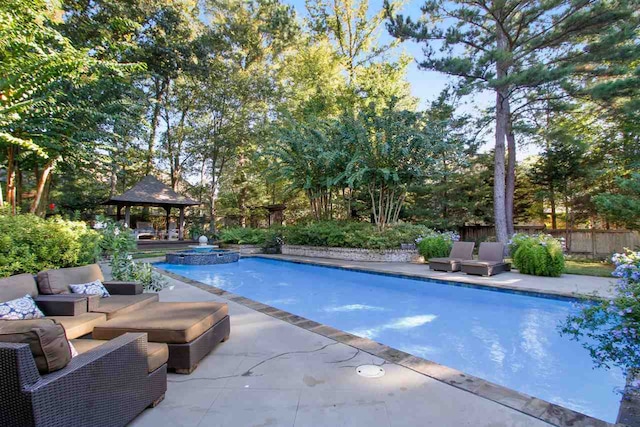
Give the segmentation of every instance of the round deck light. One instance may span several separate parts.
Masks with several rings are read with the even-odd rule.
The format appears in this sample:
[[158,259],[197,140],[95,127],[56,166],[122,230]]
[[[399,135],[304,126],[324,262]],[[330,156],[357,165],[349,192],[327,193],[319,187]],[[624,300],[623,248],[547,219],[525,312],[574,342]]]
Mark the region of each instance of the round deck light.
[[375,365],[361,365],[356,368],[356,373],[361,376],[368,378],[377,378],[381,377],[385,375],[385,371],[381,366]]

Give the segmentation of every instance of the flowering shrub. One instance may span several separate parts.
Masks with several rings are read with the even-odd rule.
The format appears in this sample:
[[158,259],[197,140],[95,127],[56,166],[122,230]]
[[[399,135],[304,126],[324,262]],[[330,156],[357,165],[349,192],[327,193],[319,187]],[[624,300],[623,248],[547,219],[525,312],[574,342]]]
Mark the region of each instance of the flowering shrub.
[[451,250],[453,243],[460,240],[460,235],[452,231],[440,232],[432,230],[419,237],[415,240],[420,254],[427,260],[431,258],[440,257],[447,257]]
[[[617,266],[612,275],[618,278],[614,289],[615,293],[614,299],[584,304],[579,314],[569,316],[565,323],[561,328],[561,332],[580,342],[590,353],[597,367],[606,367],[617,366],[626,371],[628,375],[635,376],[640,372],[640,252],[627,251],[623,254],[615,254],[611,260]],[[634,392],[640,391],[640,382],[636,379],[630,384]]]
[[134,262],[131,252],[136,249],[136,241],[133,232],[124,224],[105,218],[100,218],[95,227],[101,231],[103,237],[101,241],[101,247],[103,254],[109,261],[114,279],[124,281],[134,281],[142,283],[145,289],[156,292],[166,287],[167,283],[165,277],[153,270],[152,266],[148,263]]
[[520,233],[516,233],[511,239],[508,244],[514,265],[518,269],[520,273],[541,276],[548,276],[557,277],[561,275],[564,270],[564,256],[561,242],[549,235],[529,235]]

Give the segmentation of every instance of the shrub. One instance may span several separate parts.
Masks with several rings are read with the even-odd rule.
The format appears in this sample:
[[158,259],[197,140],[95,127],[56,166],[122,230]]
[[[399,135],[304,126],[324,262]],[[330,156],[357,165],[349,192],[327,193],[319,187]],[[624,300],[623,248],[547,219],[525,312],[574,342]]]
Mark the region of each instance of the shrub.
[[426,260],[438,257],[448,257],[454,242],[459,240],[459,235],[453,232],[444,232],[430,231],[416,240],[419,252]]
[[541,276],[545,276],[558,277],[564,272],[564,256],[561,243],[550,235],[538,235],[532,236],[521,234],[515,234],[509,243],[509,247],[514,265],[520,273]]
[[568,335],[573,339],[582,343],[583,347],[589,351],[596,366],[603,367],[618,366],[627,372],[629,378],[637,378],[629,383],[632,391],[637,394],[640,390],[640,381],[637,376],[640,372],[640,252],[627,251],[623,254],[615,254],[612,259],[617,268],[612,274],[619,279],[614,288],[614,298],[605,300],[584,303],[579,314],[571,314],[561,328],[561,333]]
[[220,240],[222,243],[233,244],[239,244],[262,245],[267,241],[270,233],[270,229],[243,228],[238,227],[224,229],[220,233]]
[[40,271],[48,269],[70,267],[89,264],[96,261],[99,251],[100,235],[89,228],[84,222],[68,221],[55,217],[46,220],[31,214],[19,215],[0,215],[0,277],[7,277],[11,275],[22,273],[29,273],[34,274]]
[[380,231],[373,224],[353,221],[322,221],[305,224],[283,227],[282,232],[284,242],[293,245],[300,245],[330,247],[362,248],[379,250],[400,248],[400,244],[413,242],[417,238],[430,230],[426,227],[421,225],[405,224],[399,224]]
[[125,225],[108,218],[100,217],[96,226],[101,232],[102,238],[100,247],[102,251],[103,256],[107,258],[112,269],[112,275],[114,279],[124,281],[134,281],[142,283],[145,290],[157,292],[163,289],[167,284],[166,279],[159,273],[153,270],[152,264],[134,261],[131,252],[136,249],[136,241],[133,232]]

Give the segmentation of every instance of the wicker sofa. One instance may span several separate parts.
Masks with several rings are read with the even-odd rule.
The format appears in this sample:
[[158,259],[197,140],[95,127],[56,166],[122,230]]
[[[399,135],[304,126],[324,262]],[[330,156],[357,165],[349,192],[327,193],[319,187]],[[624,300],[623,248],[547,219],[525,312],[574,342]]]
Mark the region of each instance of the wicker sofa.
[[[106,322],[107,314],[87,312],[90,298],[80,295],[39,295],[33,275],[23,274],[0,280],[0,303],[28,295],[32,296],[47,318],[55,320],[65,328],[67,338],[77,343],[79,355],[75,357],[65,366],[53,372],[43,374],[38,370],[30,345],[24,343],[0,342],[0,423],[3,427],[20,426],[124,426],[148,406],[155,406],[164,396],[166,389],[166,379],[168,352],[167,344],[147,343],[147,333],[127,333],[108,341],[82,340],[72,340],[91,332],[95,325]],[[29,321],[15,320],[0,320],[0,330],[11,323]]]

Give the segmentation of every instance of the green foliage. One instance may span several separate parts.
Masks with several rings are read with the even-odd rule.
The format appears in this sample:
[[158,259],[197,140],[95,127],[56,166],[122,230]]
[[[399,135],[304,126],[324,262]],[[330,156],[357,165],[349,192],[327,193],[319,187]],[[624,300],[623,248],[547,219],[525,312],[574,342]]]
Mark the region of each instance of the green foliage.
[[514,264],[520,273],[541,276],[559,277],[564,271],[565,262],[562,247],[559,241],[550,236],[543,235],[533,236],[522,234],[515,234],[509,243],[509,247]]
[[104,256],[108,258],[114,279],[124,281],[134,281],[142,283],[145,290],[157,292],[163,289],[167,284],[166,278],[154,270],[150,263],[142,263],[134,261],[131,252],[136,249],[136,242],[135,237],[132,231],[121,223],[104,217],[99,217],[97,226],[101,230],[102,238],[100,247]]
[[16,274],[23,273],[35,274],[42,270],[77,266],[89,264],[95,262],[99,252],[100,235],[88,228],[86,224],[82,222],[66,221],[56,217],[46,220],[30,214],[10,216],[0,214],[0,277],[5,277]]
[[603,214],[612,222],[623,225],[634,230],[640,230],[640,173],[634,173],[628,178],[616,178],[617,193],[605,193],[599,194],[594,197],[594,201],[599,212]]
[[[614,298],[595,302],[586,302],[579,313],[570,315],[561,329],[561,333],[579,342],[589,351],[596,366],[601,367],[618,366],[627,372],[629,378],[636,376],[640,371],[640,252],[628,251],[622,254],[615,254],[612,259],[616,266],[616,270],[611,274],[619,279],[614,287]],[[640,390],[640,382],[637,378],[629,383],[637,394]]]
[[373,225],[368,223],[349,221],[322,221],[284,227],[281,230],[285,244],[297,245],[375,249],[399,249],[401,244],[412,243],[419,237],[430,231],[426,226],[407,224],[397,224],[380,231]]
[[431,231],[416,239],[416,240],[419,253],[423,256],[425,260],[438,257],[448,257],[454,242],[459,240],[459,235],[452,232],[445,232],[443,233],[435,231]]
[[129,254],[136,249],[136,241],[134,233],[127,227],[120,223],[106,217],[98,217],[96,227],[101,230],[102,238],[100,242],[100,247],[103,256],[110,258]]
[[154,292],[158,292],[166,287],[168,283],[165,277],[161,274],[154,270],[152,265],[148,263],[137,262],[133,260],[130,254],[125,256],[111,257],[112,274],[115,280],[141,282],[145,290]]
[[220,231],[220,240],[222,243],[233,244],[264,245],[270,236],[271,232],[269,229],[245,228],[238,227],[227,228]]

